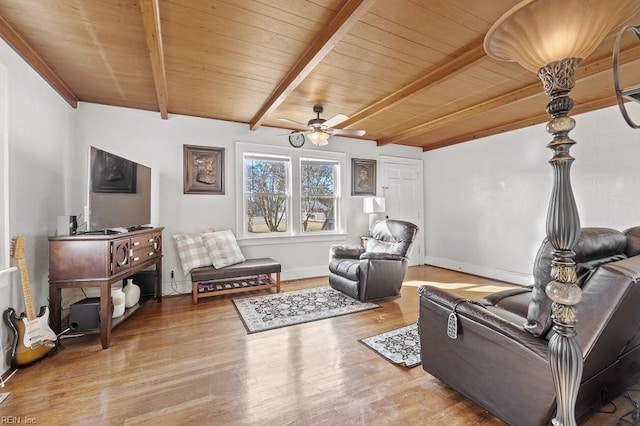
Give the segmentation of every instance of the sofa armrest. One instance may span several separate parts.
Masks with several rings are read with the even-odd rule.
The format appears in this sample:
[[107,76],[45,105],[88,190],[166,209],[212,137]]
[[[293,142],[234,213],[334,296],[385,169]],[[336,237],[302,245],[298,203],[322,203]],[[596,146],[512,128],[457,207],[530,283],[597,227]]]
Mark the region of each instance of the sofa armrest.
[[456,303],[464,299],[442,289],[425,285],[420,288],[420,311],[418,325],[421,343],[421,357],[423,369],[446,384],[474,401],[508,424],[529,425],[547,424],[555,409],[555,389],[548,362],[546,340],[530,335],[521,325],[513,323],[491,312],[492,307],[485,307],[466,302],[460,303],[456,307],[458,330],[457,339],[451,339],[447,334],[448,317]]
[[357,246],[335,245],[330,247],[330,256],[337,258],[347,258],[358,259],[365,252],[365,248]]
[[361,260],[385,260],[402,261],[405,257],[401,255],[381,252],[364,252],[360,257]]
[[533,336],[520,324],[515,324],[495,314],[479,304],[469,302],[447,291],[440,288],[427,285],[423,285],[419,289],[422,304],[422,299],[426,298],[435,303],[443,307],[446,311],[451,312],[456,304],[456,312],[458,316],[466,318],[484,328],[500,334],[526,348],[537,356],[546,360],[548,355],[548,343],[545,339]]

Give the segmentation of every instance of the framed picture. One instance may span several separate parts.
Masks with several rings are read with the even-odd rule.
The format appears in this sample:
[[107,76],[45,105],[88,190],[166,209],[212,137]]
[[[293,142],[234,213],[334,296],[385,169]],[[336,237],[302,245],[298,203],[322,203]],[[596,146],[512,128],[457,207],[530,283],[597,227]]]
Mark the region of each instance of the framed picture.
[[91,188],[93,192],[100,193],[136,193],[136,174],[137,168],[135,163],[118,156],[106,152],[102,150],[96,150],[95,156],[92,160],[91,173]]
[[224,195],[224,148],[189,145],[183,145],[184,169],[183,167],[184,183],[184,194],[201,194]]
[[362,159],[352,158],[352,178],[351,195],[376,195],[376,160]]

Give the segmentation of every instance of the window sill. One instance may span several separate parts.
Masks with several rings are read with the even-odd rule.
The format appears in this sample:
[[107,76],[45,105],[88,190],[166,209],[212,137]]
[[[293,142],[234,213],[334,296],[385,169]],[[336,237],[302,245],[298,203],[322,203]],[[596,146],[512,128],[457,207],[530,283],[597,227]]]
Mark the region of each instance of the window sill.
[[330,233],[332,234],[312,235],[297,235],[275,236],[271,236],[247,238],[237,239],[239,246],[248,246],[271,245],[280,244],[303,243],[341,241],[345,241],[349,235],[345,233]]
[[16,267],[7,267],[9,268],[1,269],[0,270],[0,276],[11,273],[15,271],[17,271],[18,268]]
[[[0,269],[0,277],[5,276],[3,275],[8,275],[19,269],[16,267],[9,267],[4,269]],[[1,279],[0,282],[0,288],[4,287],[4,286],[8,285],[11,280],[7,279],[8,280]]]

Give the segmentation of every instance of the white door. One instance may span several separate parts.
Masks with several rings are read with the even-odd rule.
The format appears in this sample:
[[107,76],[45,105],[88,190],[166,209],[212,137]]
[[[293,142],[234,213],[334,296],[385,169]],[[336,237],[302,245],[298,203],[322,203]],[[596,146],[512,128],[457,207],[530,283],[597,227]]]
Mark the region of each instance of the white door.
[[380,161],[381,167],[380,192],[385,198],[386,210],[384,214],[390,219],[404,220],[415,224],[420,228],[409,253],[409,265],[424,265],[423,208],[423,191],[422,170],[423,164],[421,160],[381,156]]

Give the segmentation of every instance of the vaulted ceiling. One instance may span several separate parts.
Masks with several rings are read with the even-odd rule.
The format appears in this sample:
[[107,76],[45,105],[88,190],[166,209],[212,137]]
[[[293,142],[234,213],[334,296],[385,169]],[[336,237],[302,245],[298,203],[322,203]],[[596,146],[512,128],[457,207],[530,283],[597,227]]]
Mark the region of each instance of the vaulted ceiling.
[[[351,117],[336,127],[367,130],[363,139],[413,146],[429,150],[548,121],[545,107],[548,100],[537,77],[514,63],[498,62],[486,56],[482,46],[485,34],[494,22],[518,1],[512,0],[35,0],[0,0],[0,35],[74,107],[80,101],[156,111],[159,119],[170,119],[172,113],[245,123],[254,130],[261,126],[291,128],[280,117],[305,123],[314,116],[313,105],[322,104],[324,119],[341,112]],[[615,105],[610,59],[616,34],[612,33],[578,70],[573,114]],[[621,77],[624,87],[640,85],[640,43],[631,37],[625,38],[621,58]],[[629,23],[640,24],[640,15],[629,19]]]

